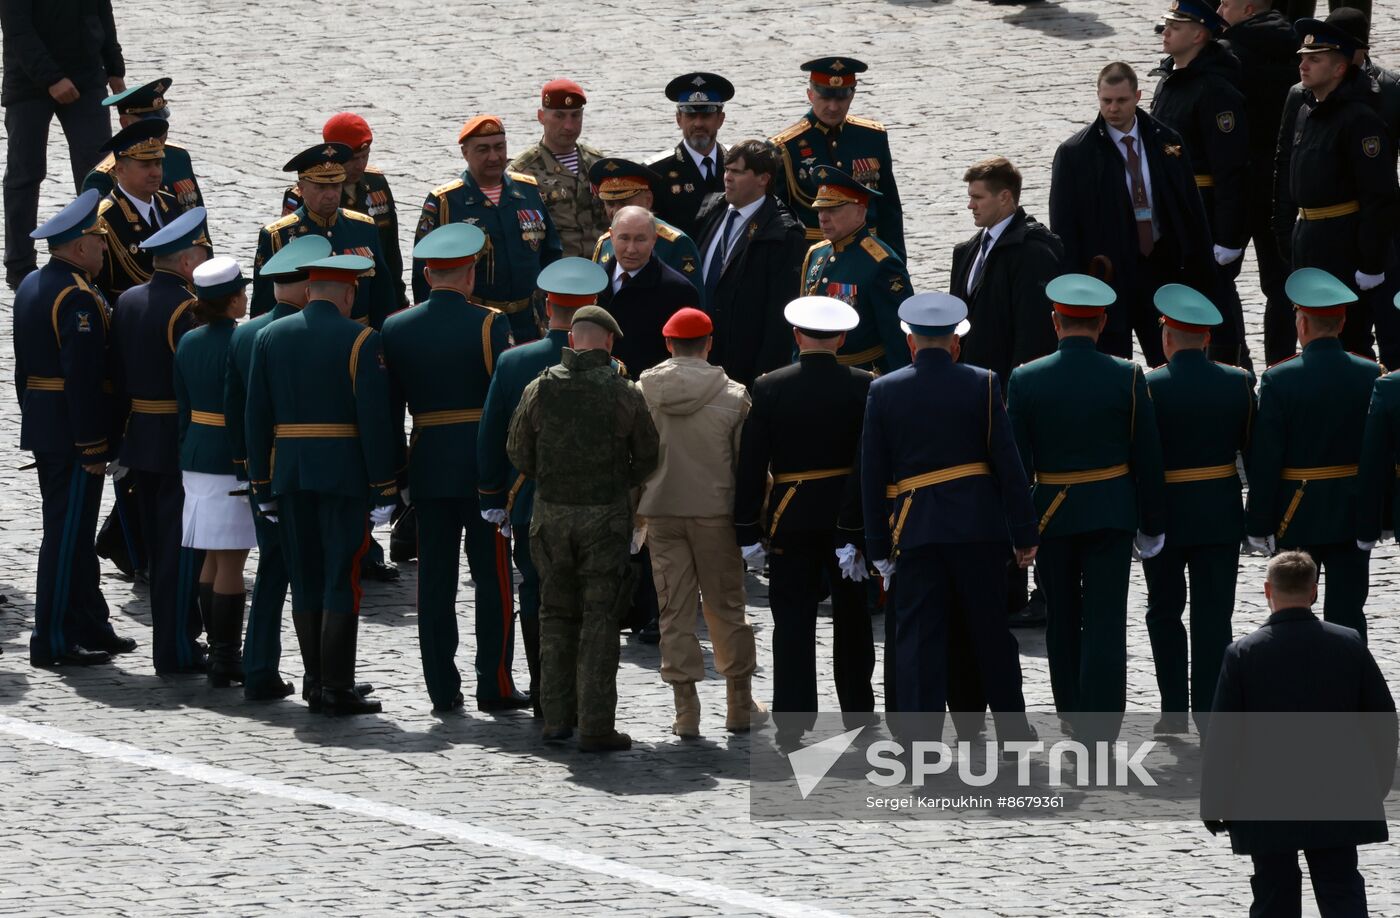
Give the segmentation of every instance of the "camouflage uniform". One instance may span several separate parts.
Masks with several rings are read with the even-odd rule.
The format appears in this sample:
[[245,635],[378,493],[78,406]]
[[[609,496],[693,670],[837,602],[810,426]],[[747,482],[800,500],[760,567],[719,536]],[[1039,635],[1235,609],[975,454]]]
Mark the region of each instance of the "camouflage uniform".
[[619,375],[606,350],[596,349],[580,352],[564,348],[561,362],[528,384],[512,420],[506,451],[520,473],[538,483],[530,532],[532,555],[541,575],[540,643],[541,657],[541,707],[548,726],[578,726],[583,737],[610,735],[614,729],[620,622],[633,590],[628,554],[634,507],[632,492],[654,472],[659,460],[659,438],[640,388]]
[[578,142],[579,166],[576,174],[563,166],[541,142],[529,147],[510,163],[509,170],[524,173],[534,178],[562,242],[564,256],[590,257],[597,240],[610,227],[603,204],[593,191],[588,175],[590,169],[603,155],[599,150]]

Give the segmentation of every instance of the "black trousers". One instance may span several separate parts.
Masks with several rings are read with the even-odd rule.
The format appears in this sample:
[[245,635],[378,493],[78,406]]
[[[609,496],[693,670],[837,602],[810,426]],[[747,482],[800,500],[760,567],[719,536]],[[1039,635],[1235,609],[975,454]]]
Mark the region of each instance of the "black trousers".
[[[1236,543],[1174,547],[1169,541],[1159,554],[1142,562],[1148,588],[1146,620],[1163,712],[1210,712],[1225,648],[1232,642],[1231,619],[1234,604],[1240,552]],[[1190,610],[1189,627],[1190,670],[1188,695],[1188,628],[1182,623],[1188,600],[1188,570]]]
[[43,535],[39,550],[31,654],[37,658],[57,657],[74,643],[90,646],[112,636],[108,607],[99,587],[98,561],[93,545],[103,481],[102,476],[89,474],[68,457],[48,459],[39,457],[37,467],[42,505]]
[[[1322,918],[1364,918],[1367,914],[1366,894],[1363,879],[1357,868],[1357,850],[1355,846],[1304,850],[1314,893]],[[1263,855],[1253,855],[1254,874],[1250,881],[1254,899],[1249,912],[1250,918],[1296,918],[1301,915],[1301,873],[1296,850]]]
[[[773,711],[808,715],[817,713],[816,658],[816,613],[826,585],[830,587],[833,612],[835,680],[840,708],[845,712],[872,712],[875,704],[871,680],[874,666],[873,629],[865,601],[865,585],[841,577],[830,533],[801,533],[776,536],[769,557],[769,598],[774,620],[773,645]],[[808,719],[776,719],[780,729],[788,724],[803,729],[810,726]]]
[[99,82],[80,87],[80,99],[67,105],[59,105],[47,94],[40,98],[15,102],[6,107],[7,157],[3,180],[5,225],[5,265],[8,270],[33,266],[36,260],[35,245],[29,234],[36,227],[40,188],[47,171],[46,155],[50,123],[56,114],[67,140],[75,191],[80,188],[85,175],[101,160],[100,146],[112,136],[109,110],[100,104],[107,94],[105,85]]
[[1157,242],[1150,256],[1139,258],[1136,268],[1137,281],[1122,290],[1116,303],[1108,309],[1108,321],[1097,345],[1100,351],[1129,359],[1133,357],[1132,344],[1135,335],[1148,366],[1161,366],[1165,361],[1157,312],[1152,299],[1157,289],[1164,284],[1183,281],[1179,267],[1178,246],[1166,236]]
[[147,541],[150,604],[153,630],[153,660],[157,672],[187,670],[200,659],[196,641],[203,627],[198,606],[196,585],[203,559],[203,551],[182,547],[182,517],[184,494],[181,475],[132,470],[129,474],[134,479],[132,491]]
[[[1272,180],[1251,185],[1248,209],[1249,228],[1256,258],[1260,287],[1265,299],[1263,312],[1264,354],[1266,367],[1290,356],[1296,351],[1296,333],[1292,305],[1287,296],[1284,287],[1290,268],[1289,262],[1279,250],[1278,238],[1272,230]],[[1268,173],[1272,177],[1272,166]]]

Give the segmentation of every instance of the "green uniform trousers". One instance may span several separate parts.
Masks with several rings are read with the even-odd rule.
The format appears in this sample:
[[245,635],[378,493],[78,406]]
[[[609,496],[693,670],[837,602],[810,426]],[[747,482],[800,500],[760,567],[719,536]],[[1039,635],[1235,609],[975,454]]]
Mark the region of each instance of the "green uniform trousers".
[[358,615],[361,594],[360,565],[369,543],[369,498],[356,498],[310,491],[292,491],[278,496],[278,514],[282,527],[283,545],[289,572],[294,613],[313,613],[320,611],[332,615]]
[[1370,552],[1361,550],[1353,543],[1296,546],[1296,550],[1304,551],[1313,558],[1320,571],[1320,590],[1323,602],[1323,616],[1325,621],[1357,630],[1364,643],[1366,639],[1365,605],[1369,591],[1369,570]]
[[[1169,541],[1159,554],[1142,562],[1148,588],[1146,619],[1163,712],[1210,712],[1225,648],[1232,642],[1231,624],[1239,562],[1238,543],[1173,547]],[[1190,670],[1188,699],[1188,632],[1182,621],[1188,601],[1188,571],[1190,608],[1189,630]]]
[[250,602],[243,654],[245,686],[252,689],[273,687],[281,684],[280,673],[282,611],[286,600],[289,583],[288,569],[282,545],[280,522],[274,523],[255,513],[254,523],[258,552],[254,583]]
[[476,495],[466,498],[436,498],[415,500],[419,564],[417,601],[420,647],[426,685],[434,705],[450,705],[461,687],[461,679],[454,660],[458,642],[457,602],[461,545],[464,544],[474,588],[476,650],[475,660],[476,698],[480,701],[495,701],[516,691],[511,675],[514,641],[509,545],[496,528],[480,517]]

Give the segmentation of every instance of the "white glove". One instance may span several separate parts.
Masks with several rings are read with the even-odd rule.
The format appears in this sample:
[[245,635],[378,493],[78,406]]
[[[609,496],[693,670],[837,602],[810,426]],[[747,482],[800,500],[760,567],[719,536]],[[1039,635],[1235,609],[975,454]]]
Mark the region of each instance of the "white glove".
[[762,571],[766,557],[766,552],[761,543],[755,543],[741,548],[741,553],[747,568],[754,571]]
[[1216,263],[1221,266],[1227,265],[1241,258],[1243,253],[1243,248],[1237,249],[1231,249],[1223,247],[1219,245],[1214,245],[1213,250]]
[[403,504],[406,508],[411,505],[410,488],[405,487],[400,490],[400,497]]
[[1358,288],[1362,291],[1368,291],[1382,284],[1385,280],[1385,273],[1374,274],[1366,274],[1358,270],[1355,274],[1355,281]]
[[1268,535],[1264,537],[1246,536],[1246,542],[1252,553],[1268,556],[1272,556],[1275,552],[1275,540],[1273,535]]
[[873,561],[875,567],[882,578],[884,589],[888,591],[890,587],[895,570],[895,561],[887,559],[882,559]]
[[118,481],[124,477],[129,473],[129,469],[118,462],[112,462],[107,466],[106,475],[112,478],[113,482]]
[[507,512],[503,509],[489,509],[479,511],[482,519],[494,525],[499,526],[507,523]]
[[629,548],[629,554],[634,555],[639,553],[645,543],[647,528],[645,524],[640,527],[634,528]]
[[868,579],[869,575],[860,552],[852,544],[848,544],[834,551],[843,577],[854,582],[859,582]]
[[1154,536],[1149,536],[1138,530],[1133,541],[1133,553],[1139,559],[1149,559],[1161,552],[1165,542],[1165,533]]
[[378,527],[388,523],[391,518],[393,510],[393,506],[377,506],[371,509],[369,516],[372,528]]
[[1356,541],[1357,549],[1368,552],[1374,549],[1377,543],[1376,541],[1365,541],[1357,539]]
[[271,502],[258,504],[258,508],[266,520],[271,523],[278,523],[278,504],[275,500]]

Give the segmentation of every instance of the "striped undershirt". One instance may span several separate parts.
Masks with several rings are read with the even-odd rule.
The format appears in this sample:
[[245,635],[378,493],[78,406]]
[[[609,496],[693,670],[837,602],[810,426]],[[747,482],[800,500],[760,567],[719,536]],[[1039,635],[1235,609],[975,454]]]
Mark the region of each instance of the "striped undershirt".
[[572,151],[566,154],[560,154],[555,156],[558,162],[573,174],[577,174],[579,169],[579,152],[576,146]]
[[495,205],[499,205],[502,189],[501,184],[493,187],[481,187],[482,193]]

